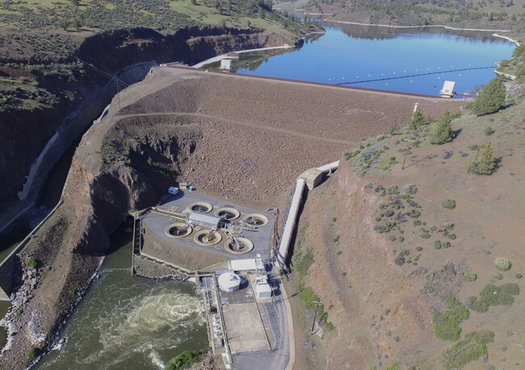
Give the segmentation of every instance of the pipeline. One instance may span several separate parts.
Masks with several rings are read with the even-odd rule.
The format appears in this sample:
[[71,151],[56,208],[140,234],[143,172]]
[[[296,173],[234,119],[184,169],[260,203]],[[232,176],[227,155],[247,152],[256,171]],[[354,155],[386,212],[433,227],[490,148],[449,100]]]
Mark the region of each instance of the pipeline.
[[[282,272],[288,271],[287,264],[287,260],[292,241],[292,237],[298,222],[298,215],[299,209],[304,200],[305,187],[307,189],[305,180],[302,178],[297,178],[294,192],[292,196],[292,201],[288,213],[278,251],[276,259]],[[324,174],[331,173],[337,169],[340,161],[336,161],[316,168]]]

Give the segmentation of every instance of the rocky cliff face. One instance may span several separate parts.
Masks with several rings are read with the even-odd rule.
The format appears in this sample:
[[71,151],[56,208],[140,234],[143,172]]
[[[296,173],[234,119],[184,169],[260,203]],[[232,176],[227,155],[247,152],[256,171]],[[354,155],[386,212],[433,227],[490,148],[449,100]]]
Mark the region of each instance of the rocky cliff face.
[[[100,93],[89,98],[91,92],[97,91],[106,84],[111,76],[129,65],[154,59],[157,63],[179,61],[189,65],[221,53],[241,49],[280,45],[294,41],[284,39],[277,34],[257,29],[240,30],[236,29],[205,27],[191,27],[166,36],[150,29],[139,28],[102,33],[86,39],[80,46],[74,55],[97,68],[102,73],[86,67],[86,72],[79,82],[71,83],[43,77],[41,83],[51,89],[66,89],[70,91],[69,98],[61,101],[53,109],[42,109],[0,112],[0,197],[0,202],[16,197],[16,192],[21,190],[30,167],[47,142],[70,113],[100,97]],[[76,119],[88,122],[93,121],[109,101],[108,97],[102,96],[103,100],[96,105],[101,108],[95,112],[89,108]],[[112,92],[116,92],[117,84],[106,87]],[[138,80],[124,78],[126,83],[133,83]],[[76,139],[72,136],[71,143]],[[55,162],[61,157],[58,155]]]

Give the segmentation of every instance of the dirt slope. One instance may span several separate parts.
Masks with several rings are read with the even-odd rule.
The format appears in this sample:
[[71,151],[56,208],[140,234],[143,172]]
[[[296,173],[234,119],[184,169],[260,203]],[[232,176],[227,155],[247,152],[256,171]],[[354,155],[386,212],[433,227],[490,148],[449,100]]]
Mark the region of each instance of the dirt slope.
[[[429,127],[417,132],[408,131],[377,140],[349,161],[342,157],[339,170],[331,179],[310,194],[301,221],[299,236],[303,255],[310,250],[314,260],[304,281],[305,286],[311,286],[320,298],[335,329],[331,331],[324,328],[324,339],[299,340],[298,347],[310,368],[385,368],[397,362],[402,368],[436,369],[445,366],[443,351],[454,346],[455,341],[438,339],[434,332],[433,314],[448,309],[446,303],[452,295],[468,308],[470,317],[459,325],[462,330],[459,339],[464,341],[467,333],[480,329],[494,331],[494,343],[487,344],[488,357],[473,356],[466,368],[477,369],[485,366],[484,361],[495,366],[523,366],[525,329],[517,323],[525,305],[521,275],[525,271],[524,236],[520,231],[525,219],[525,198],[521,190],[525,163],[525,124],[522,119],[525,104],[521,98],[515,97],[519,103],[497,114],[476,118],[471,115],[464,115],[452,124],[458,135],[453,142],[443,145],[430,145],[426,137]],[[516,284],[521,293],[512,297],[513,304],[489,306],[488,312],[478,312],[468,299],[478,297],[486,285]],[[476,154],[475,146],[489,143],[500,160],[500,167],[490,176],[467,173],[466,164]],[[385,150],[362,178],[360,174],[366,166],[363,154],[371,148]],[[493,267],[496,257],[507,257],[512,263],[511,269],[505,272]],[[303,314],[303,326],[311,327],[312,309]],[[456,208],[448,209],[441,205],[446,199],[455,200]],[[388,221],[397,221],[390,231],[378,232]],[[383,158],[397,157],[396,163],[386,168]],[[414,184],[418,190],[413,194],[406,194],[406,184]],[[488,137],[484,132],[488,125],[496,131]],[[471,272],[478,276],[472,283],[469,279]],[[467,357],[466,350],[455,357]],[[401,208],[392,207],[399,201]]]

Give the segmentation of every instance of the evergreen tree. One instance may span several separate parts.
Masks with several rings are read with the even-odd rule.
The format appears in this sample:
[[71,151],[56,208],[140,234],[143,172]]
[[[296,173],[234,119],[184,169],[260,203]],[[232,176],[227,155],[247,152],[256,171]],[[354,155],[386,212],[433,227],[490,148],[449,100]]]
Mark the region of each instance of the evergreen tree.
[[488,144],[478,148],[474,157],[467,165],[467,171],[470,173],[474,173],[480,175],[482,174],[487,175],[491,175],[496,168],[497,161],[492,148],[490,142]]
[[505,101],[506,95],[506,90],[503,81],[500,77],[496,77],[483,87],[483,88],[474,102],[472,109],[473,113],[479,116],[481,115],[493,113],[499,110],[503,105]]
[[446,112],[440,116],[436,121],[434,131],[429,135],[429,139],[431,144],[438,144],[440,145],[452,141],[453,135],[451,124],[452,119],[449,112]]
[[423,125],[425,125],[427,122],[424,116],[421,112],[417,111],[412,114],[412,115],[410,119],[408,120],[407,124],[409,129],[411,130],[415,130]]

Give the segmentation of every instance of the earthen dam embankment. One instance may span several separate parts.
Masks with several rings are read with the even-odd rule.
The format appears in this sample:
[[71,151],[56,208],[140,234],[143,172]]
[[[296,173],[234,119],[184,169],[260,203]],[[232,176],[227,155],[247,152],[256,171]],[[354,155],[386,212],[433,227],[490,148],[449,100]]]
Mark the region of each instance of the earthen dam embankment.
[[[180,181],[189,182],[201,191],[256,208],[266,209],[269,205],[284,208],[297,173],[306,168],[316,167],[339,158],[342,152],[360,143],[363,137],[384,133],[393,125],[402,126],[417,102],[424,113],[435,117],[445,111],[454,111],[461,107],[462,101],[360,90],[228,74],[218,74],[184,68],[155,68],[142,82],[126,89],[113,99],[107,115],[87,131],[75,153],[60,206],[21,253],[21,264],[30,258],[37,259],[43,268],[39,268],[36,282],[24,282],[26,299],[19,300],[11,316],[13,350],[4,353],[0,361],[10,368],[18,368],[27,362],[26,351],[32,347],[44,349],[52,342],[53,336],[71,306],[96,270],[109,244],[108,236],[130,211],[155,204],[170,184]],[[30,324],[46,336],[39,342],[24,329]]]

